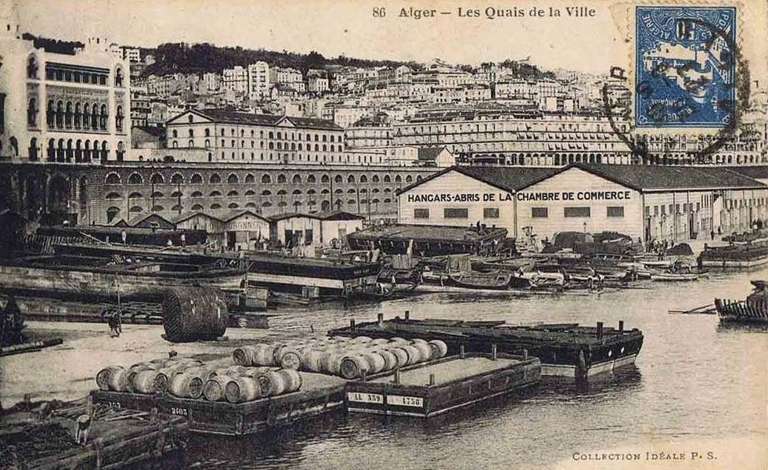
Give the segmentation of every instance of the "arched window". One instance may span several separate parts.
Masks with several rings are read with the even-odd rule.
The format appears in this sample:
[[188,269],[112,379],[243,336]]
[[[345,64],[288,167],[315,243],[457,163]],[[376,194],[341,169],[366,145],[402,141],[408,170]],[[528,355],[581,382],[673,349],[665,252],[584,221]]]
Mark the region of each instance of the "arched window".
[[86,104],[83,105],[83,118],[82,124],[84,129],[90,129],[91,118],[90,105],[86,103]]
[[329,183],[330,181],[330,179],[328,175],[323,175],[321,178],[321,182],[322,184]]
[[209,181],[209,183],[212,184],[217,184],[221,183],[221,178],[219,174],[215,173],[214,173],[210,176]]
[[91,108],[91,117],[90,128],[95,130],[98,129],[99,119],[99,111],[98,106],[95,102]]
[[222,208],[221,204],[215,203],[210,206],[211,211],[212,210],[218,210]]
[[162,192],[158,191],[154,191],[151,195],[151,197],[156,198],[163,198],[164,196],[164,194]]
[[63,127],[64,115],[64,105],[62,101],[58,101],[56,105],[56,113],[55,117],[56,123],[56,127],[60,128]]
[[347,179],[347,182],[350,183],[355,183],[355,179],[353,175],[349,175]]
[[201,175],[196,173],[192,175],[191,180],[191,184],[203,184],[203,179]]
[[239,179],[237,175],[235,174],[230,174],[227,179],[227,183],[230,184],[237,184],[239,183]]
[[411,175],[408,175],[405,180],[407,184],[408,183],[410,183],[414,180],[413,179]]
[[292,184],[301,184],[301,179],[300,175],[297,174],[293,176],[292,180]]
[[228,206],[229,209],[235,209],[239,208],[239,206],[238,204],[233,202],[234,203],[230,203]]
[[268,190],[264,190],[261,195],[264,196],[271,196],[272,193]]
[[34,55],[30,55],[28,59],[27,64],[27,78],[38,79],[38,67],[37,60]]
[[132,192],[134,193],[130,193],[128,197],[129,200],[136,199],[140,199],[144,196],[141,193],[137,192]]
[[143,212],[143,208],[139,206],[134,206],[129,209],[130,214],[131,213],[138,213]]
[[203,193],[199,191],[194,191],[191,195],[192,198],[198,198],[203,197]]
[[176,173],[172,175],[171,182],[173,184],[182,184],[184,183],[184,179],[183,175],[179,173]]
[[121,184],[121,179],[119,175],[115,173],[110,173],[106,176],[105,180],[105,184],[109,184],[113,185],[117,184]]
[[271,179],[270,175],[266,174],[264,174],[261,179],[261,181],[263,184],[267,184],[271,183]]
[[255,183],[255,178],[253,174],[247,174],[245,178],[245,182],[246,184],[250,184]]
[[196,204],[191,207],[192,212],[193,211],[201,211],[203,210],[203,206],[199,204]]
[[222,195],[222,193],[218,191],[215,190],[211,192],[209,196],[212,197],[221,197]]
[[35,98],[30,98],[28,105],[27,112],[28,126],[33,128],[37,127],[37,117],[38,111],[37,106],[37,102]]
[[116,130],[120,132],[121,131],[123,130],[123,123],[124,119],[123,108],[122,106],[118,106],[116,110],[116,115],[115,120]]
[[150,180],[152,184],[162,184],[164,183],[164,179],[162,175],[158,173],[153,173]]
[[246,196],[253,196],[255,195],[255,191],[251,190],[247,190],[244,194]]
[[132,184],[136,185],[141,184],[143,183],[143,179],[140,174],[136,173],[132,173],[129,177],[128,182],[128,184]]
[[337,175],[334,179],[334,182],[337,183],[341,184],[343,181],[343,177],[341,175]]
[[279,174],[277,178],[277,182],[278,184],[282,184],[286,183],[286,176],[283,174]]
[[114,207],[109,207],[106,212],[107,216],[107,223],[111,223],[112,221],[116,219],[120,212],[120,208],[116,207],[112,206]]
[[114,80],[115,84],[115,87],[123,87],[123,74],[122,70],[119,66],[115,71],[115,76]]
[[307,183],[312,184],[316,183],[316,178],[315,176],[310,174],[307,178]]
[[402,181],[402,179],[400,175],[396,175],[395,180],[396,183],[401,183]]
[[380,181],[380,179],[378,175],[374,175],[372,178],[372,182],[375,183],[379,183]]
[[178,136],[178,132],[175,128],[173,131],[172,129],[172,136],[173,138],[177,138]]
[[238,197],[239,195],[239,194],[236,190],[232,190],[227,193],[228,198],[229,197]]
[[105,130],[107,127],[107,118],[108,120],[107,108],[105,104],[102,104],[100,109],[99,122],[99,126],[101,130]]
[[79,102],[75,104],[74,115],[74,126],[77,130],[81,128],[82,116],[82,112],[81,105]]
[[386,183],[390,183],[391,181],[391,179],[389,175],[385,175],[383,180],[385,184]]
[[366,175],[361,175],[359,180],[361,184],[362,183],[367,183],[368,180],[367,179]]

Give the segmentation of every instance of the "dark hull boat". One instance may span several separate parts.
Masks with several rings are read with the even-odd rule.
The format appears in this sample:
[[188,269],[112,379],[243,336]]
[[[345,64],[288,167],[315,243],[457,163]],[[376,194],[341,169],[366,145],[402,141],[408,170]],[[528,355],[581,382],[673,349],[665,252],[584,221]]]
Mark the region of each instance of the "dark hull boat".
[[705,247],[704,251],[699,255],[698,264],[700,268],[739,269],[746,269],[758,267],[768,263],[768,247],[763,242],[758,245],[737,245],[721,247]]
[[768,324],[768,309],[749,305],[746,301],[736,301],[725,299],[720,299],[716,298],[714,302],[716,310],[721,322],[738,323],[755,323]]

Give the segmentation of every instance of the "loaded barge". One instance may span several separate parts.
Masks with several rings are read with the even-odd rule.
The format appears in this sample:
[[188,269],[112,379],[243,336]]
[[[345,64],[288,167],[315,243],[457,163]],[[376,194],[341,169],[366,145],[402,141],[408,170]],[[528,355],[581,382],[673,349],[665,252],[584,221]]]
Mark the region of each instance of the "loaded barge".
[[759,267],[768,263],[768,243],[762,242],[715,247],[706,246],[700,254],[697,261],[700,268],[739,269],[746,269]]
[[352,319],[349,327],[332,330],[328,334],[343,336],[365,335],[374,338],[420,338],[444,341],[448,346],[450,354],[458,354],[463,347],[468,352],[489,352],[495,344],[499,351],[510,354],[520,354],[524,351],[541,360],[542,376],[553,376],[581,380],[633,364],[642,347],[644,337],[639,329],[626,330],[621,320],[617,329],[605,326],[599,321],[596,327],[580,326],[576,324],[546,324],[531,326],[519,326],[507,325],[502,321],[470,321],[430,319],[413,321],[407,311],[404,320],[398,317],[385,321],[380,313],[378,321],[358,324]]

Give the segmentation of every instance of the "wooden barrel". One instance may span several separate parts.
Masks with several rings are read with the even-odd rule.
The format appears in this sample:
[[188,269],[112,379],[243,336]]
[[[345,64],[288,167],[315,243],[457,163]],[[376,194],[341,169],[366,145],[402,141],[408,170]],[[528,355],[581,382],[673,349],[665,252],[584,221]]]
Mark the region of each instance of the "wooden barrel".
[[373,339],[370,343],[370,344],[378,346],[385,345],[389,343],[389,340],[384,338],[376,338],[378,339]]
[[110,384],[110,377],[115,373],[120,370],[126,370],[121,366],[111,366],[103,369],[98,372],[96,376],[96,381],[98,386],[100,390],[106,391],[110,389],[109,382]]
[[352,341],[354,343],[368,343],[372,341],[372,338],[364,336],[357,336],[359,337],[355,337]]
[[258,374],[267,372],[275,369],[270,367],[262,366],[257,367],[250,367],[243,373],[240,375],[247,377],[255,378]]
[[312,349],[304,352],[302,356],[301,369],[312,372],[322,372],[322,362],[325,352],[324,350],[316,349]]
[[110,374],[108,380],[108,384],[109,390],[113,391],[124,392],[128,390],[128,381],[129,371],[121,368],[122,369],[115,370]]
[[255,361],[256,349],[254,346],[247,345],[239,348],[234,349],[232,355],[234,364],[245,366],[250,366],[255,365]]
[[255,378],[258,384],[260,391],[260,395],[266,397],[280,395],[285,391],[287,385],[284,379],[283,375],[279,374],[278,371],[269,371],[257,375]]
[[301,367],[302,363],[303,349],[291,348],[286,348],[281,352],[280,359],[280,366],[284,369],[288,369],[297,370]]
[[375,374],[382,371],[386,369],[386,362],[382,355],[375,351],[370,351],[363,354],[363,356],[368,363],[368,374]]
[[364,374],[368,374],[370,369],[370,364],[362,355],[357,354],[353,355],[348,355],[343,358],[340,364],[340,375],[347,379],[361,378]]
[[[192,388],[199,389],[201,393],[203,383],[200,377],[190,373],[183,373],[177,375],[172,378],[169,386],[168,391],[174,396],[182,398],[192,398],[192,394],[191,392]],[[192,385],[193,381],[195,384],[194,388]]]
[[425,344],[429,343],[425,340],[420,338],[415,338],[411,340],[411,344],[417,344],[422,343],[420,344]]
[[152,370],[145,370],[138,372],[132,376],[131,385],[131,391],[135,393],[144,394],[151,394],[159,392],[159,387],[163,387],[163,384],[167,385],[168,377],[160,372]]
[[261,398],[261,390],[258,384],[254,378],[246,376],[241,376],[239,377],[231,378],[226,384],[224,390],[225,399],[231,403],[238,403],[252,401]]
[[410,344],[410,341],[406,340],[405,338],[399,337],[393,337],[389,339],[390,343],[401,344]]
[[383,370],[387,371],[395,369],[398,365],[398,359],[395,354],[390,351],[386,349],[381,349],[376,351],[385,361],[385,365]]
[[425,342],[414,342],[413,347],[420,351],[420,358],[419,362],[424,362],[428,361],[432,359],[433,350],[429,343]]
[[446,356],[448,351],[448,347],[447,347],[446,343],[441,340],[432,340],[428,342],[428,343],[432,349],[432,358],[435,359],[441,358]]
[[395,356],[397,363],[396,367],[404,367],[408,365],[408,361],[409,357],[406,351],[399,347],[391,347],[386,350]]
[[407,364],[405,365],[412,365],[422,361],[422,359],[420,350],[411,345],[403,345],[396,348],[405,351],[408,357]]
[[301,387],[303,383],[302,377],[298,371],[287,369],[282,369],[277,371],[277,372],[283,379],[285,383],[285,387],[283,393],[290,393],[298,391]]
[[184,342],[200,340],[211,340],[221,336],[225,333],[229,318],[225,297],[222,292],[216,289],[199,287],[174,287],[166,290],[162,301],[163,313],[163,324],[165,332],[165,339],[172,342]]
[[203,387],[202,394],[205,399],[213,402],[222,400],[224,397],[224,392],[227,382],[233,378],[225,375],[218,375],[213,377],[206,382]]
[[275,361],[275,353],[276,345],[261,343],[252,346],[253,350],[253,361],[251,365],[256,366],[273,366],[277,364]]
[[332,351],[324,354],[321,363],[321,371],[328,374],[339,376],[341,363],[346,354],[346,353],[338,351]]

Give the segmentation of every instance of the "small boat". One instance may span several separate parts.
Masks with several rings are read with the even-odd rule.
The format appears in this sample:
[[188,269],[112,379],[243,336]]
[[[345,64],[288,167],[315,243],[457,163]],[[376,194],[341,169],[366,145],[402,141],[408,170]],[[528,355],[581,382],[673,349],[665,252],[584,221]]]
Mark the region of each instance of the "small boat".
[[658,282],[670,282],[689,281],[693,281],[698,280],[701,274],[695,273],[683,273],[661,272],[651,272],[651,280]]
[[450,273],[448,277],[453,285],[460,287],[475,289],[483,289],[504,290],[508,289],[512,281],[513,274],[509,272],[498,271],[486,273],[476,272],[466,272]]

